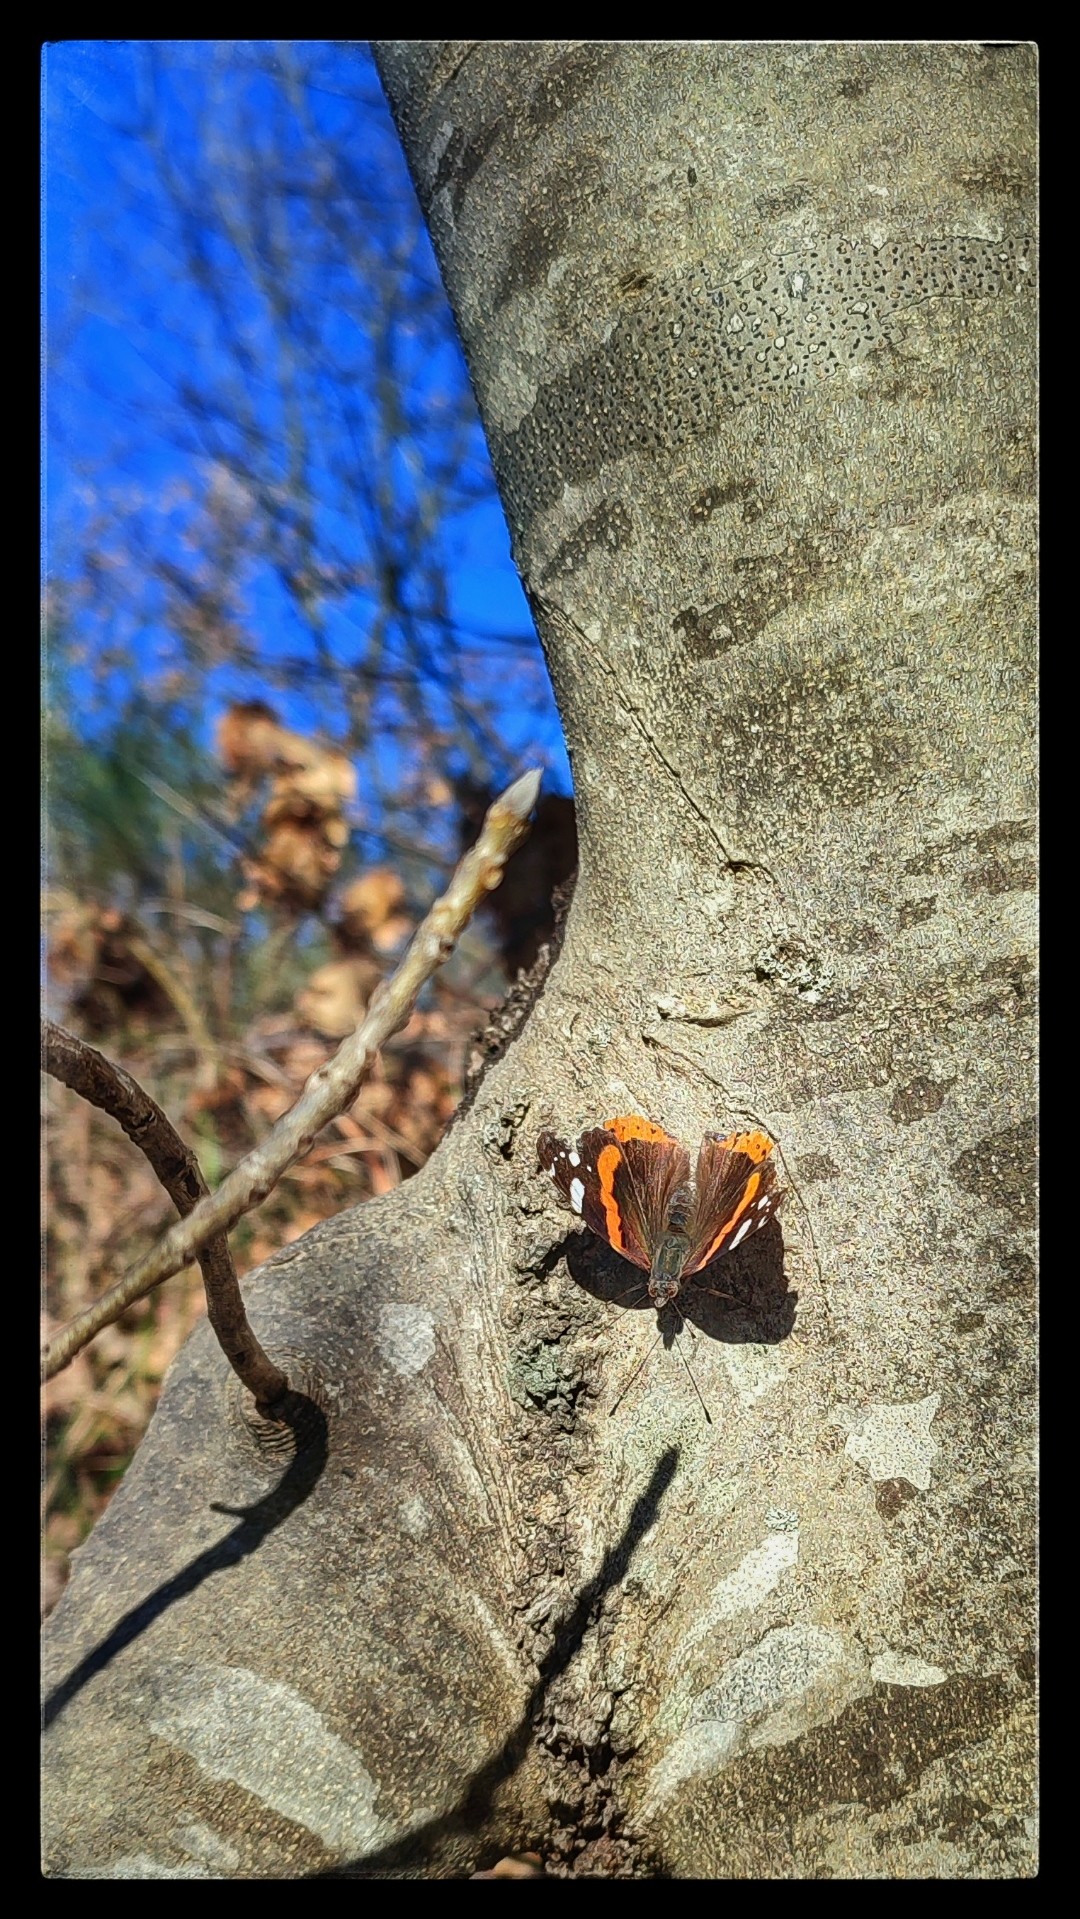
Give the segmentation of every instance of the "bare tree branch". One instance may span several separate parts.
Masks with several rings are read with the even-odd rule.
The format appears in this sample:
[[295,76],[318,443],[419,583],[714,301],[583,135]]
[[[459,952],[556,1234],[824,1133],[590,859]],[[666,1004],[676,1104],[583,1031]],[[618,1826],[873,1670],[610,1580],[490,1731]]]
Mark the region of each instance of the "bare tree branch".
[[421,924],[395,973],[377,991],[360,1026],[343,1043],[335,1056],[312,1075],[300,1097],[262,1144],[240,1161],[215,1194],[202,1198],[185,1219],[170,1229],[143,1260],[88,1309],[76,1316],[42,1354],[42,1377],[53,1377],[106,1325],[113,1322],[135,1300],[187,1265],[211,1236],[225,1231],[268,1195],[287,1167],[309,1150],[320,1129],[353,1102],[381,1046],[407,1022],[423,985],[448,957],[479,904],[500,882],[507,859],[525,837],[542,776],[535,769],[519,777],[489,808],[478,840],[460,861],[447,888]]
[[[160,1107],[127,1072],[63,1028],[48,1020],[42,1022],[42,1064],[45,1071],[115,1119],[144,1155],[182,1217],[187,1219],[209,1191],[196,1158]],[[197,1254],[206,1293],[208,1317],[230,1366],[253,1394],[259,1413],[268,1414],[282,1402],[289,1389],[288,1377],[268,1358],[249,1325],[225,1232],[207,1239]]]

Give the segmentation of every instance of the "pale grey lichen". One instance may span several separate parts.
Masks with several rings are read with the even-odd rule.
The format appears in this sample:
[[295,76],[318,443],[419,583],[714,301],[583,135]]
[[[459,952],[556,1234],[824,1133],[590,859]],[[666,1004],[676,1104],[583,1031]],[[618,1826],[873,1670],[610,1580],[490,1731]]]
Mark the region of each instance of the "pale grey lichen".
[[940,1394],[933,1394],[915,1403],[871,1406],[864,1415],[848,1414],[840,1416],[850,1429],[844,1452],[866,1468],[872,1480],[904,1479],[920,1490],[928,1490],[931,1483],[931,1467],[940,1447],[928,1431],[940,1405]]
[[756,1609],[777,1586],[783,1574],[798,1565],[799,1537],[797,1527],[793,1530],[788,1529],[771,1531],[762,1544],[750,1550],[733,1570],[715,1584],[703,1602],[701,1614],[687,1632],[686,1646],[697,1643],[720,1623],[742,1612]]
[[878,1683],[912,1687],[934,1687],[945,1682],[948,1676],[944,1669],[903,1652],[888,1650],[873,1659],[871,1663],[871,1677]]
[[647,1787],[645,1810],[653,1813],[687,1780],[716,1773],[748,1749],[783,1744],[835,1719],[851,1702],[869,1692],[871,1684],[868,1663],[860,1648],[837,1632],[813,1625],[796,1625],[770,1630],[756,1645],[727,1665],[716,1682],[693,1698],[687,1722],[653,1768]]
[[435,1323],[433,1314],[426,1308],[413,1304],[403,1302],[383,1305],[378,1310],[375,1335],[376,1344],[381,1355],[397,1373],[407,1376],[415,1375],[428,1364],[435,1351]]
[[374,1810],[380,1789],[355,1750],[331,1730],[323,1716],[296,1690],[243,1668],[176,1660],[163,1663],[152,1676],[147,1725],[162,1740],[187,1754],[207,1777],[239,1786],[264,1804],[316,1835],[329,1850],[360,1856],[391,1837],[394,1827]]

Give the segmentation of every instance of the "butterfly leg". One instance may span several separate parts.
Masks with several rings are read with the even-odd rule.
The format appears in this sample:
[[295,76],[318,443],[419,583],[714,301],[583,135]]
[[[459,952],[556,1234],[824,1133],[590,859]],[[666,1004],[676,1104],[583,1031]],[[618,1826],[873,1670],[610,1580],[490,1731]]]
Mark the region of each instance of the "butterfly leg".
[[737,1296],[714,1287],[697,1285],[696,1290],[700,1292],[738,1304],[742,1303]]

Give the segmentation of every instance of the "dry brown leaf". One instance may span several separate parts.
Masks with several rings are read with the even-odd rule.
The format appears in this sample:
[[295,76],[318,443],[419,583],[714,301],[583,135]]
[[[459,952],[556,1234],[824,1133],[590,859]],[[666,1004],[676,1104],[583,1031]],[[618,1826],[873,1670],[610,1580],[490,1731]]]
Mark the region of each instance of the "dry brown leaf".
[[261,1083],[248,1090],[246,1097],[246,1103],[250,1111],[269,1123],[276,1122],[294,1101],[295,1094],[290,1087]]
[[280,796],[288,787],[310,808],[328,816],[339,813],[344,805],[352,802],[356,792],[356,775],[354,766],[346,756],[335,749],[321,748],[293,735],[288,737],[291,763],[288,772],[279,776],[275,783],[275,790]]
[[539,1854],[532,1852],[504,1856],[492,1869],[471,1873],[470,1878],[474,1880],[535,1878],[548,1876],[544,1871]]
[[279,759],[279,742],[282,730],[272,709],[262,701],[233,703],[218,722],[216,733],[216,748],[229,776],[248,781],[256,780],[272,769]]
[[373,1081],[368,1083],[361,1091],[351,1110],[362,1125],[365,1112],[384,1119],[397,1099],[397,1089],[384,1081]]
[[406,895],[404,885],[399,875],[390,868],[374,866],[351,882],[342,895],[337,931],[344,944],[362,949],[373,945],[378,951],[390,951],[412,930],[413,920],[405,913]]
[[184,1108],[185,1116],[191,1119],[204,1112],[222,1113],[227,1109],[235,1107],[246,1096],[248,1085],[247,1076],[239,1066],[216,1064],[215,1077],[210,1085],[194,1087],[186,1100]]
[[319,910],[350,834],[343,809],[355,799],[357,773],[348,755],[283,728],[263,702],[234,703],[220,721],[217,736],[218,752],[234,785],[235,799],[244,803],[256,785],[270,776],[271,784],[261,818],[263,842],[258,852],[244,862],[245,883],[236,901],[243,912],[260,903],[276,905],[294,914]]
[[292,1041],[284,1051],[281,1062],[291,1084],[299,1091],[310,1076],[329,1057],[329,1048],[312,1036],[301,1036]]
[[353,1031],[365,1012],[371,996],[381,979],[380,969],[372,961],[359,956],[330,962],[315,970],[295,999],[296,1011],[317,1031],[332,1038],[341,1038]]

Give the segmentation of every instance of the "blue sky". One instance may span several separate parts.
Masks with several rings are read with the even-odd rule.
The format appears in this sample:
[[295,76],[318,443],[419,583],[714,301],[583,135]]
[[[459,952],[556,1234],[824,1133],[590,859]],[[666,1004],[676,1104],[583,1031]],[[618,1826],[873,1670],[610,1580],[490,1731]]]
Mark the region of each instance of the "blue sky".
[[[85,731],[104,730],[135,684],[163,697],[191,656],[178,643],[166,575],[193,565],[208,532],[253,507],[281,513],[281,564],[225,567],[234,622],[263,662],[299,662],[291,684],[261,685],[257,662],[221,641],[229,620],[216,625],[197,722],[208,742],[215,715],[230,698],[267,697],[293,726],[334,731],[333,677],[349,663],[367,661],[379,569],[407,555],[401,591],[410,617],[378,655],[404,671],[422,655],[425,722],[453,729],[449,668],[494,714],[506,772],[540,759],[556,789],[570,790],[565,749],[477,427],[459,422],[465,370],[436,308],[438,276],[425,234],[417,236],[406,168],[366,49],[328,43],[65,41],[43,52],[46,568],[53,581],[82,581],[67,607],[75,648],[68,682]],[[374,554],[355,502],[369,473],[392,494],[391,535]],[[382,362],[370,344],[367,278],[386,267],[395,316]],[[432,488],[454,509],[438,523],[428,561],[414,560]],[[373,413],[370,392],[383,376],[406,395],[398,428],[394,401]],[[461,461],[464,496],[449,475],[444,422]],[[304,677],[306,658],[329,669],[322,695]],[[324,192],[328,226],[316,231],[305,209]],[[316,584],[290,596],[281,581],[302,574]],[[282,353],[274,327],[284,313],[292,344]]]

